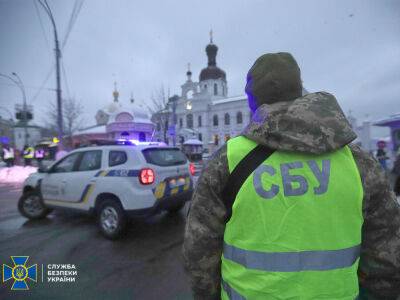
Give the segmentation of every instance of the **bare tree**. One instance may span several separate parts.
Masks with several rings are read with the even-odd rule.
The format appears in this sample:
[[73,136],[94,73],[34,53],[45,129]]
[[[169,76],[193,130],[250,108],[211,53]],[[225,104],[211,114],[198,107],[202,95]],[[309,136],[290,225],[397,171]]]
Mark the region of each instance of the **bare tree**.
[[67,135],[71,136],[72,135],[82,126],[83,118],[82,119],[83,108],[82,104],[74,99],[75,98],[69,98],[71,99],[66,99],[64,102],[63,108],[64,126],[64,131]]
[[162,86],[155,90],[150,97],[151,101],[150,105],[146,104],[147,109],[148,109],[152,116],[152,121],[156,123],[157,129],[161,134],[164,142],[167,142],[167,135],[169,124],[170,114],[170,110],[168,106],[169,94],[169,90],[166,94],[164,87]]
[[[72,136],[81,126],[83,121],[82,115],[83,111],[83,105],[74,98],[70,98],[68,99],[63,99],[63,114],[64,134],[68,136]],[[57,130],[57,110],[55,102],[51,102],[48,106],[46,113],[47,118],[45,122],[47,128]]]

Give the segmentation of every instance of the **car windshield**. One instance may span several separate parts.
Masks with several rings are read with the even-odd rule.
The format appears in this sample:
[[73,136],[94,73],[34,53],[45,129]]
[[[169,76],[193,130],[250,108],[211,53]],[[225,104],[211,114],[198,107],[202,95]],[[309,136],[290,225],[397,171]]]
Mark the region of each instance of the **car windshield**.
[[153,164],[160,166],[169,166],[185,164],[187,161],[186,157],[179,149],[171,148],[150,148],[142,151],[147,162]]

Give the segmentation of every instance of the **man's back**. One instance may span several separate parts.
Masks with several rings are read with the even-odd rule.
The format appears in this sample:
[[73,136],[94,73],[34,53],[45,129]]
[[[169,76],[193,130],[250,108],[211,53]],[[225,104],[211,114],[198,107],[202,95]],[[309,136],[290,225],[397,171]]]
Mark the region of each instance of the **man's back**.
[[[297,152],[316,156],[338,150],[349,144],[356,137],[335,98],[327,93],[315,93],[289,101],[275,103],[268,105],[261,105],[257,110],[250,125],[246,128],[242,135],[258,144],[264,145],[282,152]],[[400,292],[400,218],[400,209],[396,202],[385,177],[376,161],[358,147],[350,144],[349,148],[354,159],[355,165],[360,175],[363,194],[361,213],[364,223],[362,228],[361,255],[359,270],[361,283],[368,291],[380,297],[395,298]],[[187,269],[192,276],[192,285],[195,295],[201,298],[219,297],[221,285],[221,259],[224,243],[226,208],[220,196],[230,174],[228,159],[229,153],[225,144],[214,156],[199,179],[197,188],[193,198],[185,235],[184,252]],[[284,286],[289,290],[294,286],[288,281]],[[256,221],[252,226],[265,226]],[[336,299],[328,294],[324,299]],[[270,236],[264,236],[267,241],[274,238]],[[355,221],[361,216],[354,214]],[[342,207],[344,214],[347,207]],[[333,288],[338,284],[333,282]],[[354,195],[354,202],[358,197]],[[310,210],[310,219],[313,216]],[[304,224],[298,224],[299,228]]]

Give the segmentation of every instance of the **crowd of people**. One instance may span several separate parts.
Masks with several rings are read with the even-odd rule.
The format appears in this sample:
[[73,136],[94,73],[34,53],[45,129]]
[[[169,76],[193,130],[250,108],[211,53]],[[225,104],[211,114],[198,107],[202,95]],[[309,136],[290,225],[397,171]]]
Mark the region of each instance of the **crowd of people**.
[[12,146],[8,144],[3,144],[0,150],[0,156],[6,165],[6,167],[11,167],[15,165],[19,165],[30,166],[35,162],[37,166],[41,166],[44,159],[54,159],[53,151],[50,150],[40,145],[34,147],[29,145],[25,145],[23,149],[19,150]]

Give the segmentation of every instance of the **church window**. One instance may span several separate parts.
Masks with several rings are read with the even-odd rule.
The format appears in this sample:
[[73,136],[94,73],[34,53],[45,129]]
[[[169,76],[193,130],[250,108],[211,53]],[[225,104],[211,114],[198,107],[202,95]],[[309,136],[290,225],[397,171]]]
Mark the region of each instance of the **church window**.
[[199,114],[198,119],[198,127],[202,127],[202,118]]
[[193,116],[192,114],[188,114],[186,117],[186,122],[187,128],[193,128]]
[[218,126],[218,115],[214,115],[213,118],[213,124],[214,126]]
[[230,117],[229,113],[226,113],[224,116],[224,124],[226,125],[230,125]]
[[238,111],[240,112],[237,112],[236,119],[236,123],[238,124],[242,124],[243,122],[243,117],[242,112]]
[[218,95],[218,86],[215,82],[214,85],[214,95]]

